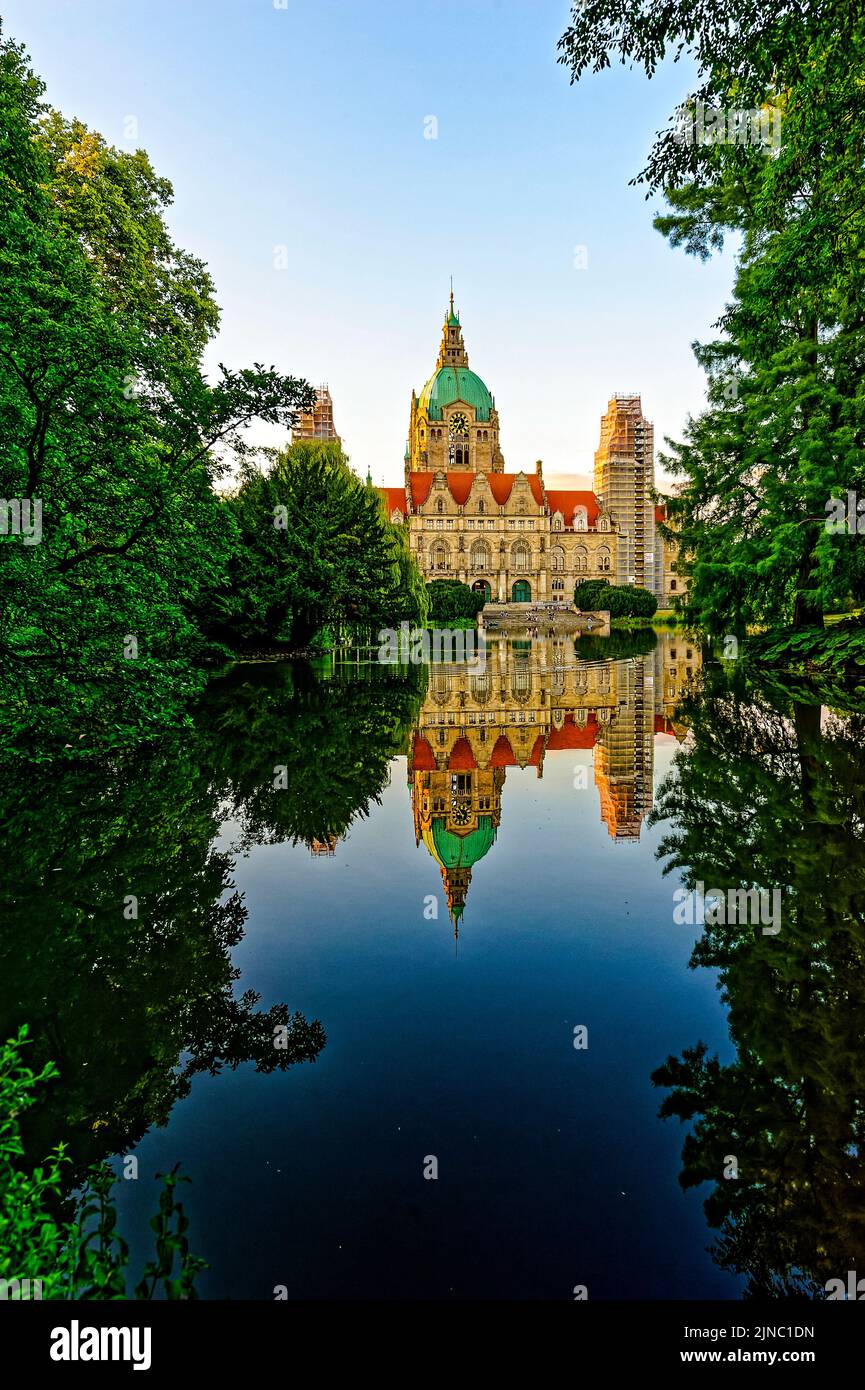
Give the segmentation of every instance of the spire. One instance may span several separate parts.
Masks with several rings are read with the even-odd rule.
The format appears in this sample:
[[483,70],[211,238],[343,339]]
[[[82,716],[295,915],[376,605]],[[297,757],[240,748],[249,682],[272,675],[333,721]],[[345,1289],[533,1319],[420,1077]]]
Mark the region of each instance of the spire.
[[468,367],[468,357],[465,349],[459,317],[454,308],[454,298],[451,278],[449,309],[445,317],[441,344],[437,364],[437,369],[444,367]]

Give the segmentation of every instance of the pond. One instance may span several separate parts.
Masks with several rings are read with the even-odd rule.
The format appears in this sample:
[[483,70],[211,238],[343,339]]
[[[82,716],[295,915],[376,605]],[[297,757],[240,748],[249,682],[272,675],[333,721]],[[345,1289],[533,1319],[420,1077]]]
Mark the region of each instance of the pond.
[[[8,768],[4,784],[0,1021],[7,1037],[26,1021],[38,1056],[56,1060],[61,1076],[25,1120],[27,1152],[37,1162],[61,1136],[70,1144],[73,1177],[104,1156],[139,1176],[117,1182],[121,1224],[140,1265],[158,1189],[153,1176],[180,1162],[192,1248],[209,1263],[198,1284],[201,1297],[245,1299],[687,1299],[814,1291],[862,1261],[863,928],[862,715],[809,691],[722,671],[680,633],[491,642],[476,663],[391,666],[368,660],[238,665],[211,686],[190,728],[160,743],[82,766]],[[683,891],[781,890],[780,931],[715,912],[707,923],[675,917]]]

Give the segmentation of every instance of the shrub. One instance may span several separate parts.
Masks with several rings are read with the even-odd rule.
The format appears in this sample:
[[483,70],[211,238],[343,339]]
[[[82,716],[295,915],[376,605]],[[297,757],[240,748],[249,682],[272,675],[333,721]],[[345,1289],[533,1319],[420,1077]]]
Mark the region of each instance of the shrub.
[[575,589],[574,599],[575,605],[583,610],[609,610],[611,618],[624,617],[652,617],[657,609],[657,600],[651,592],[644,588],[632,585],[614,586],[603,580],[594,580],[578,585]]
[[194,1281],[205,1263],[190,1253],[185,1232],[189,1223],[174,1193],[180,1178],[175,1170],[164,1176],[158,1214],[149,1223],[156,1236],[156,1257],[146,1265],[130,1296],[126,1287],[127,1244],[116,1230],[117,1214],[111,1191],[115,1178],[106,1163],[92,1168],[78,1198],[65,1204],[62,1186],[62,1165],[68,1162],[63,1143],[58,1144],[44,1164],[28,1172],[22,1162],[24,1155],[19,1119],[21,1112],[35,1104],[35,1087],[58,1078],[57,1066],[51,1061],[37,1074],[25,1065],[22,1054],[27,1042],[27,1028],[21,1028],[17,1037],[0,1044],[0,1278],[8,1282],[7,1297],[20,1297],[22,1280],[29,1298],[35,1280],[39,1282],[41,1299],[152,1299],[160,1285],[166,1299],[196,1299]]
[[484,594],[476,592],[464,583],[454,580],[433,580],[427,586],[429,601],[429,618],[436,622],[475,618],[485,604]]

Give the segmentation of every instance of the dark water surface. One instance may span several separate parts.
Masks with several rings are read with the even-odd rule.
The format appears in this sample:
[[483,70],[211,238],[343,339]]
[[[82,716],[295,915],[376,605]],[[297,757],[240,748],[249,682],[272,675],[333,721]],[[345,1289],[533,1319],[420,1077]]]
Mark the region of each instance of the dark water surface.
[[[210,1264],[198,1285],[205,1298],[315,1298],[571,1298],[578,1284],[593,1298],[722,1298],[814,1288],[858,1256],[865,1194],[861,1161],[863,984],[861,715],[831,713],[809,692],[731,683],[680,636],[491,643],[482,672],[447,664],[429,668],[241,666],[215,685],[187,734],[84,770],[34,769],[7,793],[7,853],[0,1020],[8,1033],[25,1020],[62,1079],[28,1118],[27,1150],[38,1156],[65,1134],[78,1172],[102,1156],[135,1154],[140,1177],[118,1184],[122,1225],[139,1259],[157,1196],[153,1175],[181,1162],[192,1248]],[[775,936],[747,924],[676,924],[673,893],[695,884],[783,887],[784,926]]]

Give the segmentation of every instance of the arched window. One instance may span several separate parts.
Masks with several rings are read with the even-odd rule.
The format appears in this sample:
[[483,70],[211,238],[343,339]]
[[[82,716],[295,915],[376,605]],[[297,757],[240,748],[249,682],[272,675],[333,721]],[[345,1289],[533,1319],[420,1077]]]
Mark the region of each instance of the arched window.
[[563,530],[563,518],[560,512],[556,512],[552,518],[552,530],[557,532]]
[[587,509],[582,505],[574,509],[573,520],[573,527],[575,531],[586,531],[588,527]]
[[611,568],[611,557],[609,549],[604,546],[599,549],[597,553],[597,567],[602,572],[609,572]]
[[491,561],[489,548],[485,541],[475,541],[472,545],[470,553],[470,563],[472,571],[481,572],[489,571],[491,568]]
[[521,703],[525,703],[529,699],[531,692],[531,672],[529,662],[516,656],[514,660],[511,676],[511,689],[512,697]]
[[575,548],[574,553],[574,568],[577,573],[584,573],[587,569],[587,552],[585,547],[581,545]]
[[565,554],[563,548],[559,546],[553,546],[550,551],[550,566],[553,571],[563,571],[565,568]]
[[442,499],[438,499],[436,505],[436,509],[438,514],[442,514],[444,510],[444,504]]
[[609,531],[609,522],[607,518],[600,515],[597,522],[597,529],[600,531],[605,532]]
[[491,687],[489,674],[485,672],[484,673],[470,678],[470,685],[474,701],[479,704],[485,704],[489,698]]
[[401,524],[403,521],[403,513],[398,509],[394,509],[391,514],[391,522],[394,524]]
[[528,571],[530,568],[530,551],[526,542],[522,541],[518,541],[513,546],[511,550],[511,569],[518,571]]
[[485,502],[482,500],[478,502],[478,514],[484,514],[485,510]]
[[450,569],[450,558],[448,546],[442,541],[436,541],[431,548],[430,555],[430,569],[436,571],[445,571]]

